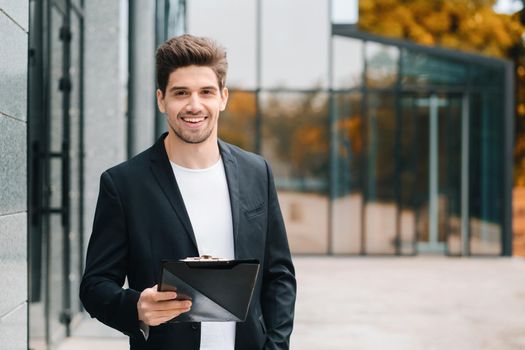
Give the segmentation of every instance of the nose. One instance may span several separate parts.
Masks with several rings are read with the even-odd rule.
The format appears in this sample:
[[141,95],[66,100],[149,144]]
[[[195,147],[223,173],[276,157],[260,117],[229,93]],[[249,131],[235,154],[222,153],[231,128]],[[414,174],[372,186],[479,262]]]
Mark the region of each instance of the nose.
[[197,113],[201,111],[202,107],[198,94],[192,94],[188,103],[186,106],[186,111],[192,113]]

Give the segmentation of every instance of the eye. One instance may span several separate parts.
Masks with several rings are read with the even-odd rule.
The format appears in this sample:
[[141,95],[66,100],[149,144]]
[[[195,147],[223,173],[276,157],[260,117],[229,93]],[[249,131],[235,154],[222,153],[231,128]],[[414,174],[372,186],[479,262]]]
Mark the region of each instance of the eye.
[[202,94],[207,95],[211,95],[215,92],[211,89],[204,89],[203,91],[202,89]]
[[187,92],[183,90],[176,90],[174,93],[175,96],[183,96],[187,95]]

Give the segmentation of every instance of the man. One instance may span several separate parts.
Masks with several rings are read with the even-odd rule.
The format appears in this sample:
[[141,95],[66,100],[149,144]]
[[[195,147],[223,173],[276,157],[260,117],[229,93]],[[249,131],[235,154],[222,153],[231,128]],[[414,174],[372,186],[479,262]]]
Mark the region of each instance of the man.
[[[86,266],[80,289],[80,297],[87,311],[102,322],[130,336],[130,349],[243,349],[288,349],[293,323],[296,283],[284,225],[270,168],[263,158],[218,140],[217,133],[219,114],[226,106],[229,92],[225,86],[227,63],[225,50],[209,39],[184,35],[169,40],[158,48],[156,56],[157,82],[157,100],[160,111],[166,114],[169,130],[148,150],[102,174],[98,201],[86,261]],[[205,254],[230,259],[258,259],[261,264],[246,322],[166,323],[171,319],[191,309],[191,302],[175,300],[176,292],[158,292],[161,259],[181,259]],[[129,288],[122,288],[127,277]]]

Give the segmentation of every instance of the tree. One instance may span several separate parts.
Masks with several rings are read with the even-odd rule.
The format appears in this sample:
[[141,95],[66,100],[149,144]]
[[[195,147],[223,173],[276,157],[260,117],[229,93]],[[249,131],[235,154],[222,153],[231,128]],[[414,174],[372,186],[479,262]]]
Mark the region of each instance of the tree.
[[522,46],[522,36],[524,29],[520,21],[511,16],[495,13],[492,8],[494,0],[457,0],[453,1],[447,0],[360,0],[360,29],[374,33],[408,39],[426,45],[440,45],[446,47],[486,54],[498,57],[508,57],[511,49],[516,45]]
[[435,45],[497,57],[511,59],[515,63],[516,89],[516,139],[514,151],[515,160],[514,175],[515,184],[519,186],[525,186],[525,50],[524,45],[525,25],[525,9],[514,15],[496,14],[492,8],[496,0],[360,0],[360,29],[381,35],[407,39],[425,45]]

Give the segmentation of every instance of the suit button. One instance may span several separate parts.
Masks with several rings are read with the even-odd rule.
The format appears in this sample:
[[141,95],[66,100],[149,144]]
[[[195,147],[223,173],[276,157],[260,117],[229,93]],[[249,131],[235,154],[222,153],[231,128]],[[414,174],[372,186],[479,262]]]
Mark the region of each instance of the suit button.
[[197,324],[193,324],[192,327],[193,330],[198,330],[199,328]]

